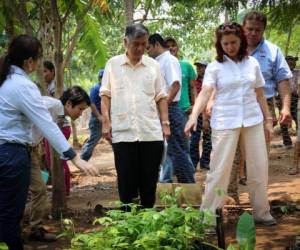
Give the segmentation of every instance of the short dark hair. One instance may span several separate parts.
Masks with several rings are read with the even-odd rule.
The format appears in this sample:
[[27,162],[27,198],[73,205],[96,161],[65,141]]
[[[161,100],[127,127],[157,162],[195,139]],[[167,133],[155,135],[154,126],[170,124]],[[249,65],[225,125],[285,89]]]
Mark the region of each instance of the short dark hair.
[[166,43],[162,36],[160,34],[156,33],[151,35],[150,35],[148,40],[149,44],[154,45],[155,45],[156,42],[160,44],[163,48],[167,48]]
[[128,37],[129,40],[134,40],[134,39],[142,37],[146,35],[149,35],[149,31],[143,24],[139,23],[135,24],[132,24],[127,26],[125,30],[125,36]]
[[172,42],[175,43],[178,47],[177,40],[176,42],[175,38],[171,37],[166,37],[164,40],[167,45],[168,42]]
[[243,25],[245,25],[246,21],[250,21],[253,20],[263,23],[265,29],[267,25],[267,19],[266,15],[262,12],[258,11],[251,11],[247,13],[244,17],[243,21]]
[[223,35],[227,35],[231,34],[235,35],[240,38],[241,42],[239,51],[237,57],[240,62],[244,57],[248,56],[247,47],[247,40],[242,27],[240,24],[234,22],[232,23],[226,23],[221,25],[216,29],[215,33],[216,39],[215,46],[217,54],[216,59],[219,62],[224,62],[224,57],[225,53],[222,47],[221,42]]
[[71,103],[73,108],[74,107],[82,103],[83,102],[85,102],[89,107],[91,103],[89,96],[85,90],[79,86],[74,86],[70,88],[69,88],[63,92],[63,94],[60,99],[63,105],[65,105],[69,100]]
[[24,35],[19,35],[14,38],[9,45],[7,53],[1,60],[0,71],[0,87],[6,78],[9,73],[9,70],[11,65],[15,65],[21,68],[23,67],[24,61],[30,58],[30,57],[34,59],[35,60],[42,57],[43,51],[42,46],[39,40],[36,38],[30,35],[22,34]]
[[43,62],[43,66],[48,69],[48,70],[53,71],[55,72],[55,68],[54,64],[50,61],[47,61],[47,60]]

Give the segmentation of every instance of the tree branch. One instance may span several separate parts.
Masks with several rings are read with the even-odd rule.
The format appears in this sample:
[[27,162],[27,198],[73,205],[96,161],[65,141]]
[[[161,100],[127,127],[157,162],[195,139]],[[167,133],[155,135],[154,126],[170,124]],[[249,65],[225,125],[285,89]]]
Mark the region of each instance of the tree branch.
[[72,6],[73,8],[74,0],[70,1],[70,2],[66,12],[65,13],[61,20],[62,24],[64,24],[69,16],[71,12]]
[[74,34],[70,39],[68,42],[69,45],[66,52],[64,61],[63,62],[63,68],[65,68],[69,63],[74,49],[77,41],[80,35],[81,30],[83,26],[83,21],[81,21],[81,22],[77,24],[76,30]]
[[69,40],[67,43],[69,45],[66,52],[64,61],[63,62],[63,68],[65,68],[67,64],[68,65],[72,55],[74,49],[77,41],[80,35],[84,22],[83,18],[91,8],[92,6],[93,0],[90,0],[85,9],[83,10],[78,19],[79,20],[74,34]]
[[15,0],[11,0],[13,1],[7,1],[7,2],[10,6],[10,8],[18,10],[16,12],[16,14],[22,26],[23,26],[27,34],[32,35],[34,35],[34,29],[29,20],[27,11],[26,6],[26,0],[20,0],[19,5],[17,4]]

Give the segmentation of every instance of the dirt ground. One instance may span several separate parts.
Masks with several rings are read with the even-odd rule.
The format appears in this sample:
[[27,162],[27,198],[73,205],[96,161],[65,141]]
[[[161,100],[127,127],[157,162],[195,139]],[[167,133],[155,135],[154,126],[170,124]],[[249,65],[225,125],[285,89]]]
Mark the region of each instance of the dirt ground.
[[[292,176],[287,174],[289,168],[292,164],[293,149],[288,150],[277,146],[282,144],[281,136],[277,135],[273,140],[270,155],[269,182],[269,199],[272,205],[272,211],[277,220],[278,224],[272,227],[258,226],[256,230],[256,249],[288,249],[287,247],[294,245],[296,236],[300,234],[300,212],[298,208],[294,211],[289,211],[289,204],[296,204],[300,206],[300,174]],[[100,203],[104,208],[114,206],[114,201],[118,200],[118,193],[116,185],[116,172],[114,168],[113,154],[110,146],[106,141],[101,141],[97,146],[91,162],[100,169],[101,177],[91,177],[85,176],[77,171],[77,169],[71,166],[73,176],[72,180],[73,186],[70,197],[66,198],[69,210],[68,218],[71,218],[75,224],[76,232],[87,232],[93,229],[92,222],[95,217],[101,213],[101,211],[95,214],[94,208]],[[66,238],[61,238],[55,243],[30,242],[25,238],[28,233],[28,226],[26,229],[26,216],[25,214],[24,227],[25,249],[67,249],[70,245],[70,241]],[[234,242],[235,236],[235,230],[239,212],[233,212],[229,210],[225,215],[225,230],[226,244]],[[49,216],[45,221],[46,228],[55,233],[61,234],[61,225],[59,221],[52,220]],[[239,186],[241,205],[249,205],[249,201],[246,186]],[[206,173],[198,169],[196,175],[197,182],[203,184]],[[50,201],[47,205],[47,212],[49,215],[50,207]],[[288,210],[283,214],[282,210]],[[51,196],[49,191],[49,197]]]

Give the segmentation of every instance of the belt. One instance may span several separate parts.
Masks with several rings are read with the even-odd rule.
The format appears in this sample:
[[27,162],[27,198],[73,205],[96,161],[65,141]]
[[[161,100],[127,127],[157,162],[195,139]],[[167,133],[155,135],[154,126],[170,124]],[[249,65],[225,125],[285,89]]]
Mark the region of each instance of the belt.
[[178,102],[176,101],[172,102],[168,105],[171,106],[178,106]]

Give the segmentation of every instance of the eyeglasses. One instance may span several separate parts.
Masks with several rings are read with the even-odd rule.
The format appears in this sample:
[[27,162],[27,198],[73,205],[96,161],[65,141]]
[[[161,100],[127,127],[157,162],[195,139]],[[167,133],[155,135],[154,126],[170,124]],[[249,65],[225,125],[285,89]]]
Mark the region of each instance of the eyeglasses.
[[222,31],[226,29],[226,28],[231,29],[241,28],[241,25],[235,22],[231,22],[233,23],[227,23],[220,25],[219,24],[218,30]]

